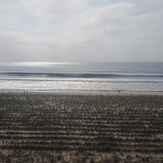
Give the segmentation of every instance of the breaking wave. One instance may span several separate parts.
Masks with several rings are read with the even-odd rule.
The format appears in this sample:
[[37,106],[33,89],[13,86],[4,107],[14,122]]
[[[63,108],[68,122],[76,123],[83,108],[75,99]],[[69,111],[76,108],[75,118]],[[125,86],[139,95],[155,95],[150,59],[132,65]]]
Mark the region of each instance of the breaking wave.
[[12,73],[14,72],[9,73],[11,72],[7,73],[0,73],[3,75],[21,76],[25,76],[40,77],[49,77],[66,78],[163,78],[163,75],[157,75],[149,74],[151,75],[145,74],[147,75],[131,74],[133,75],[125,74],[98,74],[94,73],[94,74],[89,73],[83,74],[64,73],[33,73],[17,72]]

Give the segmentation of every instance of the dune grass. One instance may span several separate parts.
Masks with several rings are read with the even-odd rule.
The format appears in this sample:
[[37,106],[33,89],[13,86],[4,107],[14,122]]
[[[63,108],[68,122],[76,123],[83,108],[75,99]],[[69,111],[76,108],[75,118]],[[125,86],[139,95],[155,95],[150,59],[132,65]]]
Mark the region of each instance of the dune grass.
[[[163,153],[163,96],[151,95],[118,96],[100,95],[73,95],[41,94],[37,95],[13,94],[0,94],[0,162],[7,162],[22,161],[23,158],[25,162],[67,162],[94,162],[124,162],[125,160],[131,162],[151,162],[156,159],[159,162],[163,161],[163,157],[161,156]],[[20,156],[16,154],[19,150]]]

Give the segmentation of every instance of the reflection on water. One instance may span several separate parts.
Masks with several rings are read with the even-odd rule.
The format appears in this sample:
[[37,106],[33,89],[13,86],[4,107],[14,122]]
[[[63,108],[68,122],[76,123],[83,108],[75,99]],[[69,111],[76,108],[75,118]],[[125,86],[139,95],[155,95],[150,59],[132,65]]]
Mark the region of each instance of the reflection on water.
[[100,63],[82,63],[60,62],[55,63],[51,62],[19,62],[17,63],[0,63],[0,90],[9,90],[42,91],[117,91],[119,90],[127,92],[163,92],[163,63]]

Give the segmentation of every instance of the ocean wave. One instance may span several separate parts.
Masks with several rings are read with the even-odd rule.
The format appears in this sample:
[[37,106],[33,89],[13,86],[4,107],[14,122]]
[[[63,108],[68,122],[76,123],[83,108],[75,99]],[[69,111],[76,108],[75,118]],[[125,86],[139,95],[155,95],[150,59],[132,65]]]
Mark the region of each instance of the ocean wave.
[[5,75],[20,76],[24,76],[41,77],[49,77],[66,78],[163,78],[163,75],[147,74],[146,75],[142,74],[108,74],[92,73],[79,74],[65,73],[33,73],[17,72],[10,72],[6,73],[1,73],[1,75]]
[[133,83],[131,84],[141,83],[145,84],[145,83],[149,84],[147,83],[153,83],[157,84],[159,83],[163,83],[163,80],[149,80],[151,81],[147,80],[134,80],[130,81],[130,80],[125,81],[117,79],[118,80],[108,80],[110,79],[106,80],[82,80],[78,79],[74,80],[63,80],[65,79],[59,80],[59,78],[51,80],[51,79],[46,80],[46,78],[40,79],[35,78],[29,79],[31,78],[27,79],[20,79],[16,78],[18,79],[13,78],[15,79],[9,78],[11,79],[0,79],[0,81],[11,81],[26,82],[64,82],[62,83],[67,82],[76,82],[89,83],[87,82],[96,83],[109,83],[126,84]]

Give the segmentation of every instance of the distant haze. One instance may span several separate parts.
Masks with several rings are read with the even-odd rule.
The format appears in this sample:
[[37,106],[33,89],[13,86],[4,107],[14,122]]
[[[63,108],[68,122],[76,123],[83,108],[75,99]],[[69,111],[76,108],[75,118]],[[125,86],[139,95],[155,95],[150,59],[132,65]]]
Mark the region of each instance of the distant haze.
[[30,61],[39,62],[78,62],[82,61],[97,62],[97,61],[104,62],[125,62],[132,61],[136,62],[143,61],[163,61],[163,0],[0,0],[0,62],[19,62],[23,61],[32,62]]

